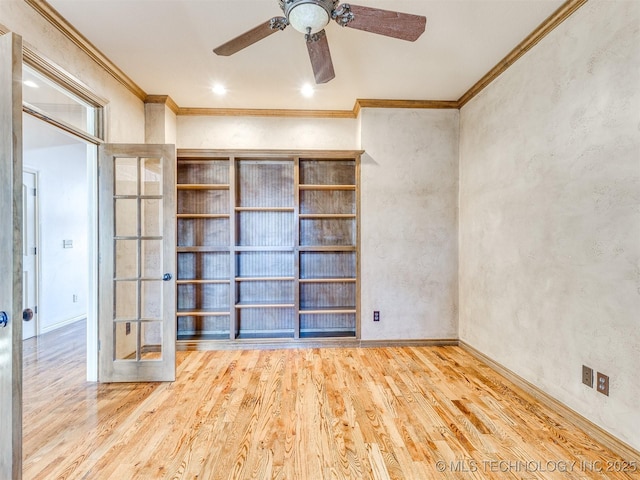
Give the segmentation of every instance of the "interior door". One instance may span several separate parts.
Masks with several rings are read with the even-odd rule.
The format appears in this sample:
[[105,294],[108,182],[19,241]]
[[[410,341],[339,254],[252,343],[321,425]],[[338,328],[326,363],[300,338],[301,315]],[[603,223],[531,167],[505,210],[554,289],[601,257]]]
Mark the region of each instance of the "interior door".
[[17,35],[11,33],[0,36],[0,266],[0,376],[0,479],[20,479],[22,463],[22,271],[22,203],[21,199],[22,171],[22,39]]
[[38,277],[37,244],[37,204],[36,200],[37,192],[37,174],[32,171],[23,171],[22,195],[23,209],[23,304],[23,340],[36,336],[37,332],[37,299]]
[[176,339],[175,300],[175,184],[175,147],[171,145],[125,145],[108,144],[100,146],[99,157],[99,334],[100,342],[99,365],[99,381],[107,382],[175,381],[175,343]]

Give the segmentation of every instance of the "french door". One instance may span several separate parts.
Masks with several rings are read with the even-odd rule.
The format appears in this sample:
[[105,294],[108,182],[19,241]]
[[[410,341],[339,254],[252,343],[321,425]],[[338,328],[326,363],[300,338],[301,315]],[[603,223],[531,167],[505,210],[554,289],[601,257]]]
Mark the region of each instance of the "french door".
[[22,466],[22,258],[22,39],[17,35],[10,33],[0,36],[0,266],[0,460],[0,479],[20,479]]
[[175,381],[175,343],[176,339],[175,300],[175,195],[175,147],[171,145],[132,145],[104,144],[99,151],[99,310],[99,381],[107,382]]

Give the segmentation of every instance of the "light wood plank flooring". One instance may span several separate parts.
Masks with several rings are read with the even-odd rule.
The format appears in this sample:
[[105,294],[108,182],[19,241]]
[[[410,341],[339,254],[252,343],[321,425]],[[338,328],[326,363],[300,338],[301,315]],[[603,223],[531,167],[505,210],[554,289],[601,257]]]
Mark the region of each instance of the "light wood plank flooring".
[[175,383],[129,384],[93,384],[85,382],[84,325],[80,323],[24,343],[24,479],[283,479],[287,480],[350,479],[519,479],[640,478],[640,473],[600,472],[628,459],[619,458],[458,347],[354,348],[298,349],[242,351],[178,352],[178,379]]

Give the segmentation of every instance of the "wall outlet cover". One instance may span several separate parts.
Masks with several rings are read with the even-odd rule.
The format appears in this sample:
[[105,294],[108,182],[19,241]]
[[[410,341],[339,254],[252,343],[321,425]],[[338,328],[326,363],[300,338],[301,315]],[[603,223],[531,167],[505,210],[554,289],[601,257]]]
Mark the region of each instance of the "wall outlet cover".
[[588,386],[588,387],[593,388],[593,383],[594,373],[593,369],[587,366],[583,365],[582,368],[582,383]]
[[609,396],[609,377],[606,375],[599,372],[597,374],[597,386],[596,384],[597,391],[605,395]]

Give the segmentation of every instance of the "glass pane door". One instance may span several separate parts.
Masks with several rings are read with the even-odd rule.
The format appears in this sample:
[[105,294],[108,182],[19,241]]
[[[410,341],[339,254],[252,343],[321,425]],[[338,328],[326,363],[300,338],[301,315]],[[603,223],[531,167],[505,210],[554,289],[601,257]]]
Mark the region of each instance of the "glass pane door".
[[173,146],[147,145],[108,145],[101,147],[100,166],[101,264],[100,349],[100,381],[140,381],[173,380],[175,376],[175,283],[173,276],[175,269],[175,199],[174,186],[175,156]]

